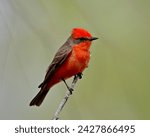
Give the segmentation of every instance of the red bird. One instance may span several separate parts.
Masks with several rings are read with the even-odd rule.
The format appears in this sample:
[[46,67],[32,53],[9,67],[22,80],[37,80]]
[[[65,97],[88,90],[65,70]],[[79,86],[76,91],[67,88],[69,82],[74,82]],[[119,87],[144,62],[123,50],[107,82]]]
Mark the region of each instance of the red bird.
[[[40,106],[48,92],[50,88],[61,81],[64,81],[67,86],[65,80],[73,76],[77,75],[81,75],[84,70],[88,65],[90,58],[90,51],[89,51],[91,44],[92,41],[97,39],[99,38],[93,37],[92,37],[90,33],[84,29],[80,28],[74,28],[72,31],[71,35],[65,43],[59,49],[55,55],[53,60],[52,61],[45,76],[45,78],[43,82],[37,87],[40,88],[41,88],[39,92],[33,99],[30,103],[30,106],[37,105],[35,106]],[[69,89],[68,85],[67,88]]]

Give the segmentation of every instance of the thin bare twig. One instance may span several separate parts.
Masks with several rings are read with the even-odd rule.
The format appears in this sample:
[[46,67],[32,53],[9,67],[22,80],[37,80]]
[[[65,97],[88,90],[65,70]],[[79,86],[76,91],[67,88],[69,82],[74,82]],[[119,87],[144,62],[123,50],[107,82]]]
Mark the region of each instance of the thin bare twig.
[[[68,90],[67,89],[65,97],[63,98],[59,105],[59,106],[56,111],[52,119],[54,120],[58,120],[59,118],[60,113],[65,105],[71,94],[72,93]],[[81,76],[77,75],[75,76],[74,77],[74,78],[70,87],[73,91],[74,89],[74,88],[77,82],[80,78],[80,77]]]

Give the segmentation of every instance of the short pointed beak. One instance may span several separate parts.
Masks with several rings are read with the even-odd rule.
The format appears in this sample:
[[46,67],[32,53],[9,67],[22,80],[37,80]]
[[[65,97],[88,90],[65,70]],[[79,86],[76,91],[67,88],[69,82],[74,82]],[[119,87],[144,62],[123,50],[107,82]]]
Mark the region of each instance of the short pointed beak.
[[90,40],[91,41],[99,39],[96,37],[92,37]]

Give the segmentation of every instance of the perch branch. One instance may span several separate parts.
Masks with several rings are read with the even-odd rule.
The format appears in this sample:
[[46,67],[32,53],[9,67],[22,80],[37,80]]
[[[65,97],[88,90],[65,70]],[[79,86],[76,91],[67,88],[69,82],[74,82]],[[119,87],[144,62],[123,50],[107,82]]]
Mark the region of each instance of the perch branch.
[[[71,93],[68,89],[66,92],[66,94],[60,103],[52,119],[54,120],[58,120],[59,118],[60,113],[64,107],[67,101],[72,93],[72,91]],[[77,82],[82,76],[82,74],[78,75],[75,75],[71,85],[70,87],[73,91],[74,89],[74,88]]]

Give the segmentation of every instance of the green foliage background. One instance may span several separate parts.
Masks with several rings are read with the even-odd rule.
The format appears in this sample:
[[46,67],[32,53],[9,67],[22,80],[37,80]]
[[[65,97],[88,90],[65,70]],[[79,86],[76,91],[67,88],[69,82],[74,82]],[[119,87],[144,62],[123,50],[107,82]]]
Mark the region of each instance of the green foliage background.
[[0,119],[51,119],[54,113],[65,93],[66,89],[63,83],[61,83],[51,89],[42,106],[38,107],[29,107],[30,100],[35,96],[39,89],[37,87],[44,77],[46,69],[50,63],[56,51],[66,40],[69,37],[71,29],[75,27],[81,27],[87,29],[95,36],[99,37],[99,40],[93,42],[91,49],[91,60],[89,66],[84,72],[83,78],[78,82],[74,93],[69,100],[61,114],[61,119],[150,119],[150,44],[150,0],[62,0],[1,0],[0,3]]

